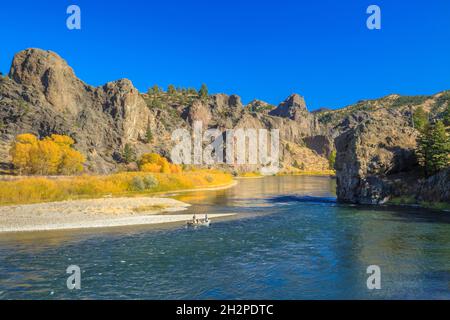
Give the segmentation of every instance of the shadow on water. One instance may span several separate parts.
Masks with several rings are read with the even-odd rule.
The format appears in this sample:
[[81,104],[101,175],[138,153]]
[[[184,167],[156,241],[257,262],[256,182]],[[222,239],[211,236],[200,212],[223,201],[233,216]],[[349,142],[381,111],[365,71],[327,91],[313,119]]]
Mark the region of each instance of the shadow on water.
[[353,208],[358,211],[369,212],[388,213],[392,215],[392,218],[397,218],[406,219],[410,222],[446,223],[450,223],[450,214],[447,212],[414,206],[376,205],[365,205],[345,204],[339,203],[335,197],[320,197],[296,195],[282,195],[269,198],[266,201],[270,203],[279,204],[299,203],[314,204],[328,204],[337,206],[343,208]]
[[267,199],[268,202],[279,203],[299,202],[302,203],[319,203],[334,204],[338,203],[335,197],[324,197],[304,196],[300,196],[290,195],[288,196],[279,196]]

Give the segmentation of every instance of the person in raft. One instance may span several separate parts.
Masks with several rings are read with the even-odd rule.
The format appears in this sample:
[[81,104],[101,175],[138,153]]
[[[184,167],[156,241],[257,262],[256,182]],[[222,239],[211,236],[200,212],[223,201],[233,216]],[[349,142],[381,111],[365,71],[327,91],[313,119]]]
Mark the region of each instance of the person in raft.
[[193,223],[196,223],[197,222],[196,215],[195,213],[193,216]]
[[205,214],[205,222],[208,222],[208,216],[209,215]]

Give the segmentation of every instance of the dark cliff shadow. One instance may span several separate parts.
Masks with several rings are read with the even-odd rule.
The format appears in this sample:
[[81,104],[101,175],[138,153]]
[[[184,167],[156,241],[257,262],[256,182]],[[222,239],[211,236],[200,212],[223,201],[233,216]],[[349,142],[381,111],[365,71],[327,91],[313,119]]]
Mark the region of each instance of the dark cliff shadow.
[[383,148],[393,153],[394,155],[392,168],[385,174],[393,174],[403,172],[410,172],[417,169],[418,163],[417,157],[415,154],[414,150],[402,148],[398,146],[383,146]]
[[0,174],[5,175],[12,175],[12,170],[13,168],[11,164],[6,162],[0,162]]
[[336,198],[334,197],[323,197],[307,196],[285,195],[283,196],[278,196],[267,199],[268,202],[275,203],[287,203],[292,202],[311,203],[321,203],[336,204],[337,202]]

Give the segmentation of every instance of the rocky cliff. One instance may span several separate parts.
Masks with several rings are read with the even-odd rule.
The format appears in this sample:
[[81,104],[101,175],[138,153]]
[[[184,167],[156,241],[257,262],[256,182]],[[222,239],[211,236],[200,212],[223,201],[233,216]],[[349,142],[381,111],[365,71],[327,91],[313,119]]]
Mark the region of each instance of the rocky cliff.
[[[441,93],[434,96],[412,97],[402,97],[395,95],[376,100],[362,102],[345,109],[327,113],[326,120],[334,124],[335,145],[337,152],[336,162],[337,190],[338,200],[342,202],[365,204],[381,204],[398,197],[412,197],[419,201],[437,201],[448,202],[448,173],[435,178],[424,179],[415,156],[416,143],[419,133],[414,127],[412,119],[413,112],[420,107],[429,112],[431,118],[438,118],[449,104],[450,98],[449,93]],[[429,181],[439,181],[439,183],[433,183]]]
[[[84,83],[76,77],[73,71],[62,58],[53,52],[36,49],[30,49],[18,53],[15,57],[8,77],[2,79],[0,85],[0,106],[1,138],[4,145],[12,141],[17,134],[27,132],[45,136],[55,133],[68,134],[76,140],[76,147],[86,155],[88,160],[88,169],[97,172],[110,172],[115,166],[114,153],[122,148],[124,144],[129,142],[138,143],[139,137],[144,135],[150,121],[151,116],[144,100],[129,80],[121,80],[109,83],[101,87],[95,88]],[[3,147],[2,159],[8,158],[6,151]]]
[[390,177],[400,172],[412,170],[416,166],[415,152],[417,132],[398,115],[386,113],[382,118],[370,118],[362,122],[340,135],[336,140],[337,155],[336,160],[336,166],[338,189],[338,199],[344,202],[368,204],[377,204],[386,202],[392,193]]

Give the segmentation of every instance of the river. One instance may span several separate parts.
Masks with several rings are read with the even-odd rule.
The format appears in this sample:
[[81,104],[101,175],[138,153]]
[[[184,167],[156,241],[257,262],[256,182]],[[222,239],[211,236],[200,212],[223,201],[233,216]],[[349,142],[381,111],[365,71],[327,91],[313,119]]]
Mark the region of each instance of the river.
[[[119,229],[0,235],[0,299],[246,299],[450,299],[450,217],[448,213],[440,213],[415,208],[369,207],[342,205],[335,203],[335,181],[327,177],[288,176],[241,180],[237,186],[226,190],[188,193],[173,196],[178,199],[192,204],[189,213],[238,213],[235,217],[213,222],[209,228],[189,229],[179,225],[117,228]],[[68,290],[66,284],[68,265],[78,265],[81,270],[81,290]],[[367,266],[378,265],[381,272],[381,289],[369,290],[367,286]]]

